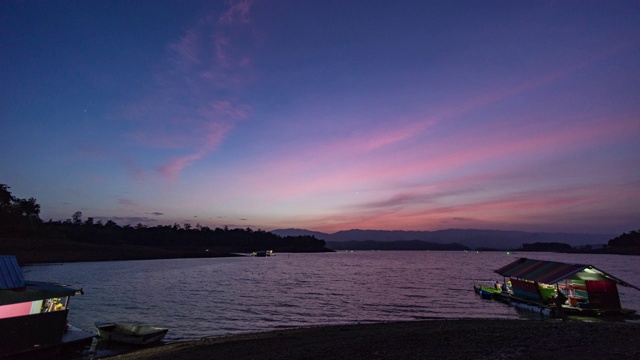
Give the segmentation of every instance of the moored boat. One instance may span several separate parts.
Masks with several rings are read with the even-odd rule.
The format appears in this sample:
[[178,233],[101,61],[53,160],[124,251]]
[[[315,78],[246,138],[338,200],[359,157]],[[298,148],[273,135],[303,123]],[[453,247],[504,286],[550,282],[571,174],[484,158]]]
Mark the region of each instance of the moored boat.
[[626,319],[640,319],[635,310],[622,308],[617,289],[617,285],[640,289],[628,283],[591,265],[576,264],[521,258],[496,270],[494,272],[504,277],[504,284],[510,284],[506,290],[496,291],[491,292],[491,298],[534,312],[547,316],[554,317],[576,316],[585,317],[612,317]]
[[90,344],[95,335],[70,326],[67,322],[69,301],[72,296],[83,292],[65,285],[54,283],[25,280],[16,258],[11,255],[1,255],[0,260],[0,332],[1,336],[0,347],[0,357],[9,356],[26,357],[35,352],[42,354],[49,351],[62,352],[69,348],[81,348]]
[[162,341],[169,329],[167,328],[139,325],[134,324],[116,323],[96,322],[95,326],[98,331],[100,338],[109,341],[138,345],[147,345],[157,343]]
[[482,299],[492,299],[494,293],[502,292],[501,288],[498,288],[494,286],[478,285],[474,285],[474,291],[480,295]]
[[261,251],[252,252],[251,255],[251,256],[260,257],[265,257],[272,256],[273,254],[273,250],[265,250]]

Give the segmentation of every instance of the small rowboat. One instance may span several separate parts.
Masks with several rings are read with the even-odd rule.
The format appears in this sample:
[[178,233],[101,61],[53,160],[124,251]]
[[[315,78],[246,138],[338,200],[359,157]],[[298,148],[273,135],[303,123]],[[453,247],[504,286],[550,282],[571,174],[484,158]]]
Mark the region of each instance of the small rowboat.
[[167,328],[118,323],[110,323],[96,322],[95,325],[98,331],[100,337],[108,341],[139,345],[146,345],[156,343],[162,341],[168,330]]

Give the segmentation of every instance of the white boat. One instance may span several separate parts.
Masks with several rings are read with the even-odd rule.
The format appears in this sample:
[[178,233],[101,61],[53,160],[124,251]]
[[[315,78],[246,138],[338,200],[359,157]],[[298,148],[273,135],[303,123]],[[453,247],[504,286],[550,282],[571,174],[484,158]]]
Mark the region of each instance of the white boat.
[[95,326],[101,338],[108,341],[139,345],[146,345],[156,343],[162,341],[169,329],[167,328],[119,323],[96,322]]
[[90,344],[95,335],[72,327],[67,322],[69,301],[70,297],[83,292],[61,284],[25,280],[15,256],[9,255],[1,255],[0,261],[0,357],[8,356],[29,357],[36,352],[42,354],[48,352],[60,353],[72,348],[81,348]]
[[266,250],[262,251],[259,251],[253,252],[252,251],[251,256],[260,257],[265,257],[272,256],[273,254],[273,250]]

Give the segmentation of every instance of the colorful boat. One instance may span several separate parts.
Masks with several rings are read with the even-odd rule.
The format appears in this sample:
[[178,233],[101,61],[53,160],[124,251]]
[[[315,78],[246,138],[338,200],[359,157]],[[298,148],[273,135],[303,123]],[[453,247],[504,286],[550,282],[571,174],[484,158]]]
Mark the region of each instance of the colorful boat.
[[627,319],[640,319],[635,310],[622,308],[617,287],[617,285],[640,289],[591,265],[572,264],[550,261],[521,258],[496,270],[495,273],[503,276],[504,284],[509,283],[508,291],[496,291],[491,293],[491,298],[501,301],[535,312],[552,317],[578,316],[585,317],[615,317]]
[[90,345],[95,335],[91,333],[72,327],[67,323],[69,299],[82,291],[60,284],[25,280],[15,256],[1,255],[0,260],[0,357],[10,356],[19,357],[31,357],[37,352],[39,357],[48,352],[57,353],[80,348]]
[[478,285],[474,285],[474,291],[481,296],[482,299],[485,299],[489,300],[493,298],[493,293],[498,293],[502,291],[501,287],[494,286]]

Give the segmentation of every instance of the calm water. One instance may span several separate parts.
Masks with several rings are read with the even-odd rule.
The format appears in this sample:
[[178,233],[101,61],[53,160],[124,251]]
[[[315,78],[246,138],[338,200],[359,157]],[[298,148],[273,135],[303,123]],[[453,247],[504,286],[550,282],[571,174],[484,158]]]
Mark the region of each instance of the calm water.
[[[280,254],[267,258],[252,257],[80,263],[25,267],[25,277],[30,280],[53,281],[84,288],[85,295],[72,297],[69,322],[91,332],[95,321],[112,321],[131,322],[170,327],[166,341],[194,339],[210,336],[304,326],[438,318],[526,318],[530,316],[498,302],[481,301],[471,288],[476,281],[499,280],[492,271],[520,257],[590,264],[640,287],[640,260],[634,256],[562,254],[548,253],[521,253],[508,255],[501,252],[373,252],[363,251],[314,254]],[[620,287],[622,307],[640,310],[640,291]]]

